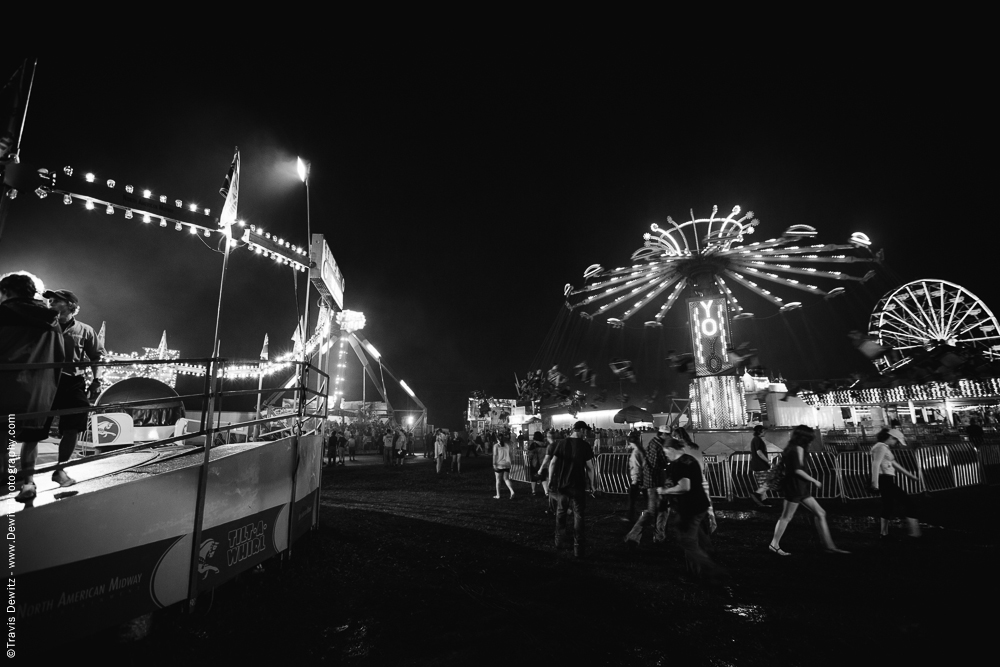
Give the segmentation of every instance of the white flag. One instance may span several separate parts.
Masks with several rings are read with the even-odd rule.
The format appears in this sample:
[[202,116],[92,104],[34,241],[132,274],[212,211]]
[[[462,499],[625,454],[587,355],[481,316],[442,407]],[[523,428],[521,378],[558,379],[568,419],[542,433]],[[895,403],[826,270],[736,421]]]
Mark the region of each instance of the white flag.
[[221,215],[219,223],[220,227],[224,228],[228,228],[236,222],[237,218],[239,183],[240,155],[237,146],[234,156],[232,164],[229,171],[226,176],[224,184],[220,191],[226,198]]

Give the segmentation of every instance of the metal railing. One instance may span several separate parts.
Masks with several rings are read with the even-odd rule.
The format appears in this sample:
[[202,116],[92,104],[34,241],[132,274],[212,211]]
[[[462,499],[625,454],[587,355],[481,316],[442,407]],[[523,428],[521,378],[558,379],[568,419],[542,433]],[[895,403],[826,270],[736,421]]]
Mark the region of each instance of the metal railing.
[[[289,419],[289,414],[217,426],[215,422],[216,408],[222,399],[238,396],[259,395],[266,389],[223,391],[223,375],[227,365],[247,366],[259,363],[213,358],[198,359],[154,360],[137,360],[90,363],[85,365],[102,367],[119,366],[188,364],[205,366],[203,393],[168,397],[172,401],[201,400],[202,412],[200,427],[197,431],[135,444],[111,451],[44,466],[36,466],[32,472],[37,475],[60,468],[64,469],[140,450],[155,449],[190,439],[203,438],[202,442],[186,451],[187,454],[202,454],[194,519],[188,595],[189,604],[198,594],[197,581],[198,549],[203,528],[210,449],[217,445],[214,434]],[[296,396],[297,409],[291,434],[299,436],[314,432],[326,417],[326,401],[322,400],[322,411],[309,413],[304,409],[311,399],[320,395],[318,391],[309,389],[310,373],[314,372],[321,378],[328,380],[328,375],[306,361],[293,362],[298,376],[297,386],[289,390]],[[119,412],[125,410],[163,402],[165,397],[75,408],[14,414],[14,419],[35,419],[74,414]],[[49,363],[45,364],[0,364],[0,371],[24,371],[50,369],[74,369],[80,365],[76,363]],[[292,478],[290,503],[294,508],[296,493],[295,474]],[[289,510],[289,552],[291,547],[292,523],[295,513]],[[298,457],[298,437],[294,437],[294,448]],[[321,477],[322,459],[320,455],[319,460]]]

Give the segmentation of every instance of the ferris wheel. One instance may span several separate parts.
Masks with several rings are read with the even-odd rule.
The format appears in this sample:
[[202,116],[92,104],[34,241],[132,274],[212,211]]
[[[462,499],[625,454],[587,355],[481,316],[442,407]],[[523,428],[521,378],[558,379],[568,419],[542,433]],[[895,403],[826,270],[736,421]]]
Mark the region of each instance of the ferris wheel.
[[920,279],[901,286],[883,297],[874,308],[870,321],[869,335],[877,337],[880,344],[895,349],[903,358],[894,360],[885,357],[875,360],[876,367],[883,373],[905,364],[915,352],[940,344],[972,346],[991,358],[1000,357],[1000,326],[995,316],[981,300],[962,286],[944,280],[932,279]]

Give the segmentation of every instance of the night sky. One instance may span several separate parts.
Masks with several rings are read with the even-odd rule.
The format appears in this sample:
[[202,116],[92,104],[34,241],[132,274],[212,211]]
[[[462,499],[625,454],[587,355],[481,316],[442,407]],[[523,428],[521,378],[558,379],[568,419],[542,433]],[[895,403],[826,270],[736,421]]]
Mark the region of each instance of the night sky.
[[[841,301],[812,303],[786,317],[740,293],[745,306],[763,317],[735,332],[761,349],[761,363],[788,378],[818,379],[874,370],[846,341],[849,329],[865,329],[871,305],[900,281],[937,277],[960,283],[997,311],[994,171],[983,166],[996,147],[993,110],[981,102],[986,60],[917,60],[891,56],[839,65],[814,61],[768,65],[738,58],[714,68],[682,62],[563,54],[557,58],[425,58],[416,53],[388,53],[382,58],[241,59],[230,76],[219,58],[188,59],[139,54],[114,63],[88,58],[40,58],[22,146],[22,165],[7,172],[19,189],[0,242],[0,271],[29,269],[53,288],[70,288],[82,298],[81,320],[96,327],[107,320],[107,347],[122,353],[157,345],[162,331],[185,358],[209,355],[222,256],[196,237],[32,195],[35,169],[66,166],[221,210],[220,186],[236,145],[242,153],[239,216],[300,245],[306,244],[306,192],[295,173],[295,156],[311,160],[312,232],[324,234],[346,278],[345,307],[366,313],[365,334],[428,406],[432,424],[458,428],[470,390],[513,398],[513,379],[529,370],[560,311],[564,283],[580,284],[587,265],[624,266],[652,222],[708,216],[714,203],[725,213],[738,204],[762,220],[754,240],[772,238],[794,223],[817,227],[818,242],[843,243],[853,231],[866,232],[887,257],[876,281],[850,287]],[[223,356],[255,359],[267,332],[273,353],[288,349],[297,317],[292,273],[239,249],[232,256],[225,289],[221,338]],[[657,359],[663,347],[688,350],[682,302],[653,344],[639,331],[621,349],[635,360],[643,391],[684,387]],[[350,358],[345,398],[361,399],[361,366]],[[555,341],[555,356],[576,364],[566,341]],[[389,395],[398,409],[413,407],[398,388]],[[19,61],[2,60],[5,81]]]

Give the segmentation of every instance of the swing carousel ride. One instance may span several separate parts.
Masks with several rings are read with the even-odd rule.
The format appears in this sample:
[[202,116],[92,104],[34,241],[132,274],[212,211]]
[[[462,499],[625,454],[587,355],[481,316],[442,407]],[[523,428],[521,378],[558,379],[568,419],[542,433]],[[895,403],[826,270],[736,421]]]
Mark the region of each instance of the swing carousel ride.
[[[818,233],[813,226],[798,224],[789,227],[778,237],[748,244],[745,238],[755,232],[760,223],[751,210],[743,214],[737,205],[728,215],[719,215],[717,205],[709,216],[678,223],[668,216],[666,225],[652,224],[627,266],[607,269],[596,263],[584,270],[582,287],[564,286],[565,304],[534,362],[526,378],[516,382],[520,399],[559,405],[575,416],[580,409],[623,406],[631,400],[624,388],[639,383],[637,366],[649,377],[644,402],[652,406],[663,386],[662,367],[667,366],[692,379],[689,390],[693,419],[704,428],[727,428],[745,424],[743,392],[736,374],[759,364],[749,342],[733,345],[732,322],[755,318],[738,299],[735,292],[745,292],[785,313],[802,307],[798,293],[832,299],[845,293],[845,288],[834,283],[863,283],[876,276],[872,265],[881,263],[884,254],[871,252],[871,240],[862,232],[853,233],[846,244],[812,243]],[[682,333],[664,333],[664,320],[676,304],[687,295],[687,330],[692,352],[676,352],[685,347]],[[626,335],[644,337],[644,348],[637,363],[624,356]],[[560,362],[571,368],[576,384],[560,370]],[[585,342],[590,333],[603,340],[595,345]],[[618,389],[613,404],[608,404],[608,391]],[[867,265],[870,270],[849,272],[854,265]],[[611,375],[597,373],[606,361]],[[638,326],[628,326],[644,315],[648,317]],[[599,364],[588,361],[588,354],[601,360]]]

